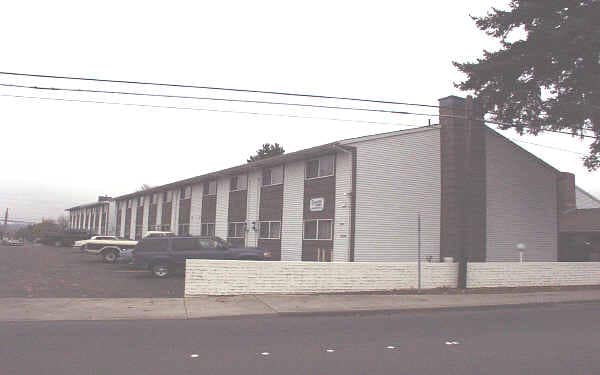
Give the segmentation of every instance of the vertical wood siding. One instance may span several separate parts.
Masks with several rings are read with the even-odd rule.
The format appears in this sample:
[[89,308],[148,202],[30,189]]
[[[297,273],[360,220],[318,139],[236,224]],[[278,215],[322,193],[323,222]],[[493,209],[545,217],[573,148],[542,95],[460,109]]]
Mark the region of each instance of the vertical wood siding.
[[304,186],[304,161],[294,162],[285,165],[284,171],[283,202],[283,214],[281,230],[281,260],[288,261],[300,261],[302,253],[303,225],[303,208]]
[[394,262],[417,261],[417,213],[421,213],[421,232],[422,256],[425,260],[430,256],[434,262],[439,259],[440,240],[440,203],[441,197],[440,132],[438,127],[415,132],[351,143],[357,150],[355,261],[385,261]]
[[557,176],[556,172],[519,147],[493,131],[488,129],[486,137],[487,189],[487,261],[519,261],[519,255],[515,247],[517,243],[524,243],[527,247],[524,260],[533,261],[553,261],[557,259]]

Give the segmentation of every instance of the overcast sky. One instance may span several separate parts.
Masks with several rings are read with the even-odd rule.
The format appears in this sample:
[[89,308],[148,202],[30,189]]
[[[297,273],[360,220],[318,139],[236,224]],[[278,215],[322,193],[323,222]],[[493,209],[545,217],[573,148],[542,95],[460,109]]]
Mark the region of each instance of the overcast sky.
[[[477,29],[468,14],[483,15],[492,5],[503,7],[507,1],[466,0],[448,2],[352,1],[226,1],[204,2],[104,1],[98,2],[22,0],[3,4],[0,32],[3,37],[0,71],[80,76],[324,94],[431,104],[450,94],[465,95],[452,86],[462,78],[450,62],[476,59],[484,48],[496,48],[496,43]],[[142,184],[158,185],[243,163],[264,142],[279,142],[289,152],[339,139],[427,124],[428,119],[437,124],[436,116],[381,115],[342,111],[291,108],[205,101],[54,92],[1,87],[0,95],[30,96],[196,108],[269,114],[263,115],[57,101],[0,96],[2,168],[0,172],[0,208],[10,207],[12,217],[28,219],[59,215],[68,206],[95,200],[98,194],[120,195],[133,191]],[[575,172],[578,185],[600,196],[599,172],[588,173],[580,161],[587,145],[566,135],[551,134],[537,137],[521,137],[521,145],[560,170]],[[0,82],[57,87],[101,89],[251,99],[291,100],[329,105],[350,104],[210,91],[20,78],[0,75]],[[383,108],[436,114],[436,109],[378,106]],[[321,118],[382,122],[388,125],[326,120]],[[518,136],[511,131],[502,133],[517,140]],[[305,116],[314,118],[286,117],[273,115]],[[530,142],[569,151],[537,146]]]

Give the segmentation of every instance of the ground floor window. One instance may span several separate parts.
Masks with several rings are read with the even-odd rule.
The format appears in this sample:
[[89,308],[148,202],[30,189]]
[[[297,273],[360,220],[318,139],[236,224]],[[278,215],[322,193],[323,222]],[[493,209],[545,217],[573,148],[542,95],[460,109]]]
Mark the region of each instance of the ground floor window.
[[304,223],[304,240],[332,240],[332,226],[333,220],[327,219],[320,219],[318,220],[306,220]]
[[188,236],[189,234],[189,229],[190,225],[188,224],[179,224],[178,227],[178,235],[183,236]]
[[231,222],[229,223],[228,234],[228,238],[244,238],[245,236],[246,223],[244,222]]
[[159,226],[159,230],[164,231],[170,231],[170,224],[163,224]]
[[280,239],[280,235],[281,221],[260,221],[259,224],[259,238],[264,239]]
[[214,236],[215,234],[215,224],[213,223],[202,223],[201,226],[201,235],[204,236]]

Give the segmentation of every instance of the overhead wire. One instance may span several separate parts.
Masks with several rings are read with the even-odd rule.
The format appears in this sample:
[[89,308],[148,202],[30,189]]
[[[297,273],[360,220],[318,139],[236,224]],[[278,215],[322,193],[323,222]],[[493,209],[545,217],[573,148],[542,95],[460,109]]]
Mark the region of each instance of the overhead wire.
[[291,96],[321,99],[326,99],[350,101],[354,101],[384,104],[402,105],[423,107],[436,108],[440,106],[426,104],[368,99],[351,97],[335,96],[277,91],[260,90],[206,86],[152,82],[144,81],[122,80],[116,80],[84,77],[36,74],[13,72],[0,72],[1,75],[30,77],[54,79],[88,81],[109,83],[130,84],[169,87],[187,88],[211,90],[237,92],[254,93],[272,95]]

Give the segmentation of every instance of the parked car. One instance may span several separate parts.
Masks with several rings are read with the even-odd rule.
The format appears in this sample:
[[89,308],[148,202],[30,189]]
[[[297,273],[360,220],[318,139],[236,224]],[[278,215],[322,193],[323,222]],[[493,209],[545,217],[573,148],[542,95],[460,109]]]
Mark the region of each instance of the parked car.
[[8,240],[3,240],[3,242],[2,243],[8,246],[24,246],[24,241],[19,239],[6,239]]
[[243,260],[269,260],[273,257],[270,252],[259,248],[239,247],[233,247],[225,241],[218,237],[201,237],[188,236],[184,237],[152,237],[142,239],[135,248],[132,255],[135,268],[148,269],[155,277],[165,278],[171,275],[176,269],[185,266],[186,259],[220,259]]
[[138,241],[128,240],[113,236],[94,236],[88,240],[78,241],[73,246],[77,247],[87,254],[100,255],[105,263],[115,263],[120,258],[129,258],[134,247],[137,245]]
[[172,232],[168,231],[148,231],[144,236],[144,238],[153,237],[165,237],[174,236],[176,235]]

